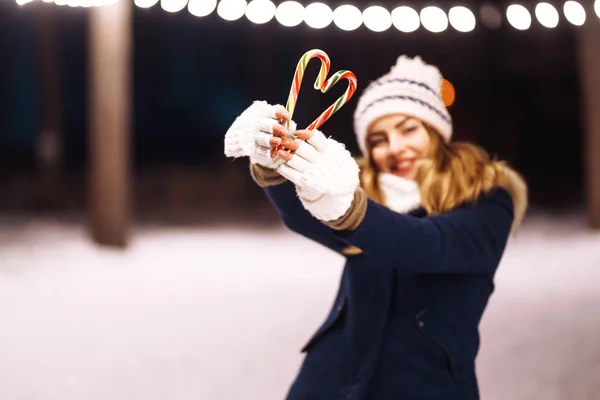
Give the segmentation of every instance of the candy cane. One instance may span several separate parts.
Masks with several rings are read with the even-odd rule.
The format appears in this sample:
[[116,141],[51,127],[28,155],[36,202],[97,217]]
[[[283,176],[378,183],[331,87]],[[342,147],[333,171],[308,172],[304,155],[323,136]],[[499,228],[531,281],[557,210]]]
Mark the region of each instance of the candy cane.
[[347,103],[354,94],[357,87],[357,77],[350,71],[346,70],[342,70],[337,72],[328,80],[324,84],[321,89],[321,92],[325,93],[341,79],[347,79],[349,83],[345,93],[341,96],[314,121],[309,126],[307,130],[317,129],[326,121],[346,103]]
[[[287,102],[286,109],[290,115],[291,120],[295,109],[304,73],[309,62],[313,58],[317,58],[321,60],[321,67],[313,88],[325,93],[338,82],[342,79],[348,80],[348,86],[345,93],[341,96],[314,121],[308,126],[307,130],[317,129],[345,104],[349,101],[356,91],[357,85],[357,78],[351,71],[345,70],[338,71],[327,80],[326,78],[330,68],[330,60],[328,56],[324,51],[318,49],[314,49],[308,51],[302,56],[297,65]],[[289,130],[289,119],[285,124]],[[278,151],[282,146],[276,146],[275,150]]]
[[[286,105],[286,109],[290,115],[290,120],[294,112],[301,85],[307,65],[312,58],[317,58],[321,60],[321,67],[318,75],[315,81],[314,86],[315,89],[321,89],[325,81],[330,68],[330,60],[327,54],[321,50],[317,49],[313,49],[308,51],[302,56],[297,65],[290,91]],[[289,128],[289,121],[287,121],[287,127]]]

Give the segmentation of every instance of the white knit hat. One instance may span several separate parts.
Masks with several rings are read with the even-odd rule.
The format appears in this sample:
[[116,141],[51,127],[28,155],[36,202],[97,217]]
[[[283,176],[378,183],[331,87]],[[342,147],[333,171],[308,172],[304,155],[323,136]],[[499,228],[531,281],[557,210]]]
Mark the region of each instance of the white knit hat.
[[406,114],[417,118],[427,123],[437,130],[446,142],[450,140],[452,133],[452,120],[441,98],[442,75],[436,67],[423,62],[419,56],[412,59],[402,54],[397,60],[396,65],[392,67],[391,71],[370,84],[363,92],[358,101],[354,117],[354,127],[358,143],[363,154],[367,155],[367,146],[366,139],[367,129],[372,122],[383,116],[398,113]]

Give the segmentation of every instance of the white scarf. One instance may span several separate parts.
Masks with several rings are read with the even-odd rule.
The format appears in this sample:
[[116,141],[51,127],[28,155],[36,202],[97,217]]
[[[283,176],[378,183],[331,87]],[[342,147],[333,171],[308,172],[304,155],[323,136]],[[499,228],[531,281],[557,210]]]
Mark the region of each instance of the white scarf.
[[415,182],[390,173],[379,173],[379,186],[384,196],[385,205],[394,211],[401,213],[406,213],[419,207],[421,199],[419,189],[417,183]]

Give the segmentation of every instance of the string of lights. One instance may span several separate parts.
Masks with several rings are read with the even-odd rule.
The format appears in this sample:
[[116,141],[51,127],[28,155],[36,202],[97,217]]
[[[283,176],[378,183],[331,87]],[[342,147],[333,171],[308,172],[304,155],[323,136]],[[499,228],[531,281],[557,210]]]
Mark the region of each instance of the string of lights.
[[[275,20],[284,27],[294,27],[304,23],[313,29],[323,29],[333,24],[343,31],[353,31],[363,26],[374,32],[383,32],[393,27],[402,33],[410,33],[422,28],[433,33],[440,33],[452,27],[456,31],[466,33],[473,31],[478,23],[490,29],[498,29],[505,20],[515,29],[524,31],[532,27],[534,16],[538,23],[545,28],[556,28],[563,20],[574,26],[583,26],[588,16],[585,8],[579,1],[565,1],[559,9],[551,3],[541,2],[534,7],[511,3],[502,13],[495,5],[487,4],[480,6],[476,17],[475,13],[465,6],[455,6],[446,11],[436,6],[427,6],[419,10],[406,6],[398,6],[391,11],[381,6],[370,6],[362,10],[352,5],[341,5],[333,8],[322,2],[315,2],[305,6],[296,1],[284,1],[277,5],[270,0],[186,0],[133,0],[136,6],[144,9],[160,5],[164,11],[173,13],[180,12],[187,8],[188,12],[196,17],[203,18],[215,12],[225,21],[235,21],[244,17],[256,24],[264,24]],[[71,7],[93,7],[104,6],[127,0],[16,0],[17,4],[22,5],[36,1]],[[600,19],[600,0],[595,0],[593,7],[596,16]]]

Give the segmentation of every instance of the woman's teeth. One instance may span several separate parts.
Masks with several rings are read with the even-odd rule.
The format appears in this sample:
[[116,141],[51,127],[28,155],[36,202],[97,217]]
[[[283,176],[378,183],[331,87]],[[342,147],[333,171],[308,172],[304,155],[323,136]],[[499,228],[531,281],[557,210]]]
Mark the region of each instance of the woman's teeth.
[[412,160],[406,160],[394,165],[395,169],[402,169],[408,167],[412,162]]

